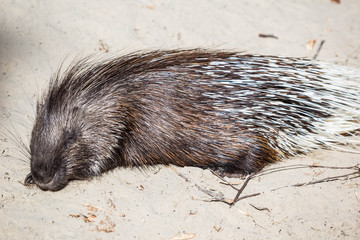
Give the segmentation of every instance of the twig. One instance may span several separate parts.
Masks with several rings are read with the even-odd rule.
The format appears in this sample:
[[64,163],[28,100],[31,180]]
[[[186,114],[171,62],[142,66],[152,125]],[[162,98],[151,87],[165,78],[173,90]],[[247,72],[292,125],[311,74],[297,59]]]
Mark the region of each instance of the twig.
[[[360,172],[354,172],[352,173],[331,177],[324,178],[319,180],[312,181],[307,183],[302,183],[290,185],[294,187],[299,187],[303,186],[316,184],[318,183],[334,181],[338,180],[342,180],[341,178],[347,178],[343,180],[349,179],[352,179],[360,177]],[[354,177],[348,178],[353,175],[355,175]],[[359,176],[356,176],[357,175]]]
[[223,181],[228,185],[237,191],[239,191],[239,189],[237,188],[231,183],[217,173],[216,171],[210,170],[212,174],[213,174]]
[[259,33],[258,37],[259,36],[261,38],[271,38],[278,39],[278,37],[272,34],[267,34]]
[[318,168],[337,169],[359,169],[359,164],[353,166],[347,167],[337,167],[329,166],[315,165],[299,164],[295,164],[297,165],[293,165],[280,167],[271,168],[263,170],[257,173],[256,176],[258,177],[270,174],[276,172],[284,171],[289,170],[299,169],[306,168]]
[[319,53],[322,48],[322,47],[325,42],[325,40],[321,40],[321,41],[317,50],[315,54],[312,59],[312,60],[316,60],[317,57]]
[[259,193],[250,194],[237,198],[235,202],[235,199],[232,204],[233,205],[237,202],[244,199],[257,196],[262,194],[264,192],[257,192]]
[[251,218],[256,225],[268,231],[269,231],[269,230],[258,223],[253,216],[248,213],[243,211],[239,209],[239,212],[244,215]]
[[[299,187],[316,184],[318,183],[327,182],[333,181],[342,180],[342,178],[350,179],[359,178],[360,176],[360,172],[355,172],[347,174],[338,176],[330,177],[314,181],[307,182],[303,183],[294,184],[292,185],[288,185],[276,188],[271,189],[268,191],[276,191],[284,188],[291,187]],[[237,202],[246,198],[257,196],[262,194],[265,192],[258,192],[252,194],[246,195],[235,200],[234,201],[232,205],[233,205]],[[354,176],[350,178],[351,175],[356,175]]]
[[243,184],[239,190],[238,190],[237,194],[234,199],[232,203],[231,202],[231,206],[232,206],[237,202],[240,195],[243,191],[247,185],[248,183],[253,177],[256,173],[253,173],[249,175],[245,180]]
[[181,173],[178,172],[176,168],[171,165],[168,166],[179,176],[183,178],[188,182],[190,182],[194,184],[198,189],[199,190],[212,197],[213,198],[215,198],[211,201],[218,201],[223,202],[227,204],[231,204],[232,202],[227,199],[226,199],[220,194],[218,194],[212,191],[206,189],[195,183],[189,178],[185,176]]
[[305,168],[316,168],[339,169],[352,169],[357,171],[351,173],[332,177],[327,177],[319,180],[309,181],[309,182],[293,184],[271,189],[268,191],[274,191],[289,187],[301,187],[326,182],[359,178],[360,176],[360,169],[359,164],[353,166],[347,167],[335,167],[331,166],[311,165],[297,164],[299,165],[294,165],[281,167],[277,167],[263,170],[257,173],[253,173],[247,176],[242,185],[240,189],[236,188],[236,187],[214,171],[211,172],[238,192],[233,200],[224,198],[224,196],[213,192],[202,187],[192,181],[187,177],[180,173],[171,165],[168,166],[174,171],[181,177],[185,179],[186,181],[191,182],[201,191],[215,199],[211,201],[218,201],[223,202],[231,206],[234,206],[236,202],[248,198],[257,196],[262,194],[265,192],[259,192],[246,195],[240,197],[240,196],[251,179],[273,173],[290,170]]
[[249,205],[251,206],[257,210],[260,211],[266,211],[270,212],[270,210],[269,209],[265,207],[266,208],[261,208],[257,207],[252,204]]

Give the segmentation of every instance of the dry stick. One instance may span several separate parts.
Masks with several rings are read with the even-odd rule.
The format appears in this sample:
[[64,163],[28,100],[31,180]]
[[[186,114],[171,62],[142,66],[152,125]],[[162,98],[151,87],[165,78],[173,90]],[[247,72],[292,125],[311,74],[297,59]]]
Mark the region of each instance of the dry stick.
[[239,197],[240,195],[243,191],[247,185],[250,180],[257,174],[255,173],[253,173],[249,175],[248,176],[245,180],[243,184],[239,190],[238,191],[238,192],[233,201],[230,205],[231,206],[233,206]]
[[[320,180],[304,183],[294,184],[272,189],[269,191],[273,191],[288,187],[297,187],[315,184],[323,182],[326,182],[340,180],[340,178],[347,177],[347,179],[351,179],[355,178],[360,177],[360,170],[359,165],[356,165],[348,167],[334,167],[330,166],[312,165],[299,164],[295,165],[280,167],[273,168],[260,171],[260,172],[249,175],[245,181],[240,189],[238,189],[225,179],[214,172],[213,173],[222,180],[224,181],[234,189],[238,191],[236,196],[230,206],[233,206],[237,202],[246,198],[257,196],[263,193],[255,193],[239,197],[250,180],[254,178],[254,177],[258,177],[269,174],[281,171],[298,169],[301,168],[318,168],[341,169],[357,169],[357,171],[349,174],[321,179]],[[359,174],[359,176],[355,176],[350,178],[350,176],[355,174]]]
[[[337,176],[324,178],[319,180],[309,181],[310,182],[301,183],[290,185],[288,185],[272,189],[269,191],[274,191],[289,187],[300,187],[317,184],[317,183],[328,182],[339,180],[345,180],[352,179],[360,177],[360,176],[359,172],[353,172],[348,174]],[[349,177],[353,175],[356,175],[352,177]],[[345,179],[340,179],[343,178]]]
[[314,165],[309,165],[310,168],[321,168],[336,169],[356,169],[360,170],[360,165],[358,164],[356,164],[356,165],[348,167],[338,167],[330,166]]
[[248,198],[257,196],[263,194],[259,192],[259,193],[250,194],[240,197],[239,196],[236,200],[234,199],[231,206],[235,205],[235,203],[241,200]]
[[218,178],[226,183],[226,185],[228,185],[237,191],[239,191],[239,189],[234,186],[235,185],[231,183],[217,173],[216,171],[210,170],[212,174],[213,174],[218,177]]
[[257,35],[261,38],[271,38],[278,39],[278,37],[272,34],[266,34],[260,33]]
[[265,211],[265,210],[269,212],[271,211],[267,208],[266,207],[262,208],[257,207],[252,204],[249,205],[251,206],[257,210],[260,211]]
[[317,57],[322,47],[325,42],[325,40],[321,40],[320,44],[314,56],[313,56],[312,60],[316,60]]
[[[249,174],[248,179],[246,179],[241,188],[242,189],[237,188],[231,183],[221,176],[216,172],[212,170],[211,171],[212,173],[220,179],[226,183],[226,185],[228,185],[237,191],[238,191],[238,195],[239,195],[240,195],[242,191],[243,191],[246,186],[248,181],[249,181],[251,176]],[[260,195],[257,193],[255,194],[247,195],[243,197],[240,198],[240,200],[246,198],[255,196]],[[231,202],[226,201],[226,203],[229,203],[230,207],[235,204],[233,199]],[[256,174],[257,173],[253,173],[254,177]],[[244,185],[245,183],[245,187]]]
[[[271,168],[263,170],[254,174],[254,177],[259,177],[273,173],[282,171],[298,169],[304,168],[308,168],[317,167],[322,168],[341,169],[352,169],[357,167],[358,165],[353,166],[349,167],[336,167],[320,166],[301,164],[295,164],[297,165],[284,166]],[[239,191],[239,189],[235,187],[233,183],[231,183],[224,178],[222,177],[214,171],[210,171],[225,183],[220,183],[222,184],[231,186],[231,187],[237,191]]]
[[231,206],[235,205],[235,203],[241,200],[263,194],[265,192],[261,192],[250,194],[240,197],[241,194],[247,185],[249,181],[255,177],[257,177],[276,172],[301,168],[318,168],[341,169],[356,169],[357,171],[348,174],[337,176],[324,178],[319,180],[302,183],[294,184],[272,189],[269,191],[275,191],[283,188],[290,187],[298,187],[316,184],[318,183],[334,181],[339,180],[342,178],[348,179],[352,179],[360,177],[360,168],[358,164],[353,166],[347,167],[335,167],[327,166],[305,165],[300,164],[296,165],[281,167],[274,168],[263,170],[257,173],[253,173],[248,175],[240,189],[238,189],[229,182],[212,170],[212,173],[228,184],[234,189],[238,191],[234,199],[235,200],[230,201],[222,196],[204,188],[200,186],[192,181],[187,177],[180,173],[171,165],[168,166],[178,175],[186,180],[186,181],[194,183],[197,188],[201,191],[215,199],[212,201],[218,201],[223,202]]
[[[337,176],[324,178],[322,179],[313,181],[306,183],[301,184],[301,183],[290,185],[294,187],[299,187],[309,185],[311,185],[324,182],[328,182],[332,181],[341,180],[341,178],[345,178],[344,180],[357,178],[360,177],[360,172],[353,172],[348,174]],[[354,177],[348,178],[352,175],[356,175]]]
[[[269,191],[275,191],[283,188],[290,187],[298,187],[316,184],[318,183],[334,181],[338,180],[342,180],[341,178],[346,178],[343,180],[349,179],[359,178],[360,176],[360,172],[358,169],[358,171],[343,175],[331,177],[329,177],[322,179],[314,181],[312,181],[304,183],[300,183],[291,185],[287,185],[282,187],[272,189]],[[237,202],[243,199],[251,197],[257,196],[264,193],[265,192],[260,192],[252,194],[251,194],[240,197],[238,199],[234,199],[233,205]],[[356,175],[352,177],[349,177],[353,175]]]
[[185,179],[185,181],[193,183],[198,189],[199,190],[210,196],[216,200],[212,200],[214,201],[218,201],[223,202],[227,204],[231,204],[231,202],[219,194],[217,194],[200,186],[192,181],[187,177],[183,175],[184,174],[178,172],[172,165],[169,165],[170,168],[179,176]]
[[262,226],[256,221],[254,217],[247,212],[246,212],[239,210],[240,213],[246,216],[251,218],[256,225],[268,231],[269,231],[269,230]]
[[319,168],[338,169],[359,169],[359,165],[358,164],[353,166],[347,167],[337,167],[329,166],[315,165],[297,164],[296,165],[292,165],[288,166],[278,167],[266,169],[259,172],[258,172],[256,176],[258,177],[266,175],[273,173],[282,171],[298,169],[305,168]]
[[[279,172],[281,171],[298,169],[305,168],[310,168],[314,166],[315,165],[296,164],[297,165],[284,166],[280,167],[276,167],[263,170],[260,171],[255,174],[256,176],[257,177],[258,177],[270,174],[275,172]],[[235,187],[233,183],[231,183],[222,177],[214,171],[210,171],[220,179],[226,183],[221,183],[230,186],[237,191],[239,190],[239,189]],[[345,168],[340,167],[337,169],[349,169],[354,167],[347,168],[349,167],[343,167]],[[338,168],[336,167],[328,167],[331,168]],[[326,166],[322,166],[320,167],[324,167]]]

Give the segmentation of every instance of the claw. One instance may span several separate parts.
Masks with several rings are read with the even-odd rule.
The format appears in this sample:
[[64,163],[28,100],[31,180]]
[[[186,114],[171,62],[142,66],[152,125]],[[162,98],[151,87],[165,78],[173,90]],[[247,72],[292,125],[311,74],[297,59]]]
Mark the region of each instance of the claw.
[[26,177],[24,181],[24,182],[26,186],[30,185],[35,184],[34,180],[31,173],[29,173]]

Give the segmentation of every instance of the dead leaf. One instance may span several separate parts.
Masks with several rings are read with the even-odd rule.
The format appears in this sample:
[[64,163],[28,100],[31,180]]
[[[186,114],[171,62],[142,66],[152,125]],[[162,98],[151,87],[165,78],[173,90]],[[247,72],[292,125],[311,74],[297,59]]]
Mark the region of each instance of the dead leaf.
[[115,232],[115,230],[110,228],[99,228],[97,225],[96,229],[97,231],[102,232],[108,233],[113,232]]
[[84,216],[83,220],[84,220],[85,223],[94,222],[95,222],[96,215],[92,214],[88,215],[90,216]]
[[216,231],[219,232],[223,229],[221,226],[217,226],[215,225],[213,226]]
[[176,234],[173,238],[170,239],[173,240],[185,240],[194,238],[197,235],[193,233],[188,233],[182,232],[184,233],[180,233]]
[[310,40],[306,45],[306,49],[309,51],[312,51],[314,46],[316,42],[316,39],[312,39],[314,40]]

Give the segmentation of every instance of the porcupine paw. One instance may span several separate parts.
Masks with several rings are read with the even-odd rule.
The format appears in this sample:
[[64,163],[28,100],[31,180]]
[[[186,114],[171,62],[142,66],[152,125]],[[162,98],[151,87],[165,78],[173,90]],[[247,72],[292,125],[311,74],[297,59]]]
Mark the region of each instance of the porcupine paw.
[[230,172],[225,169],[227,168],[218,167],[216,168],[211,168],[211,170],[214,174],[219,176],[222,177],[237,178],[241,178],[247,175],[246,173],[242,172]]
[[232,161],[224,162],[219,162],[217,166],[210,167],[218,175],[222,177],[226,176],[232,178],[239,177],[243,177],[247,175],[261,171],[267,164],[273,163],[279,160],[279,157],[277,152],[269,146],[267,141],[263,138],[256,136],[248,143],[248,145],[240,151],[238,157],[233,159]]
[[31,185],[35,183],[31,173],[29,173],[26,177],[24,181],[24,183],[26,186]]
[[247,175],[252,172],[245,171],[245,170],[238,167],[233,164],[226,163],[222,163],[224,164],[217,166],[213,166],[209,168],[214,174],[220,176],[220,177],[239,178],[243,177]]

